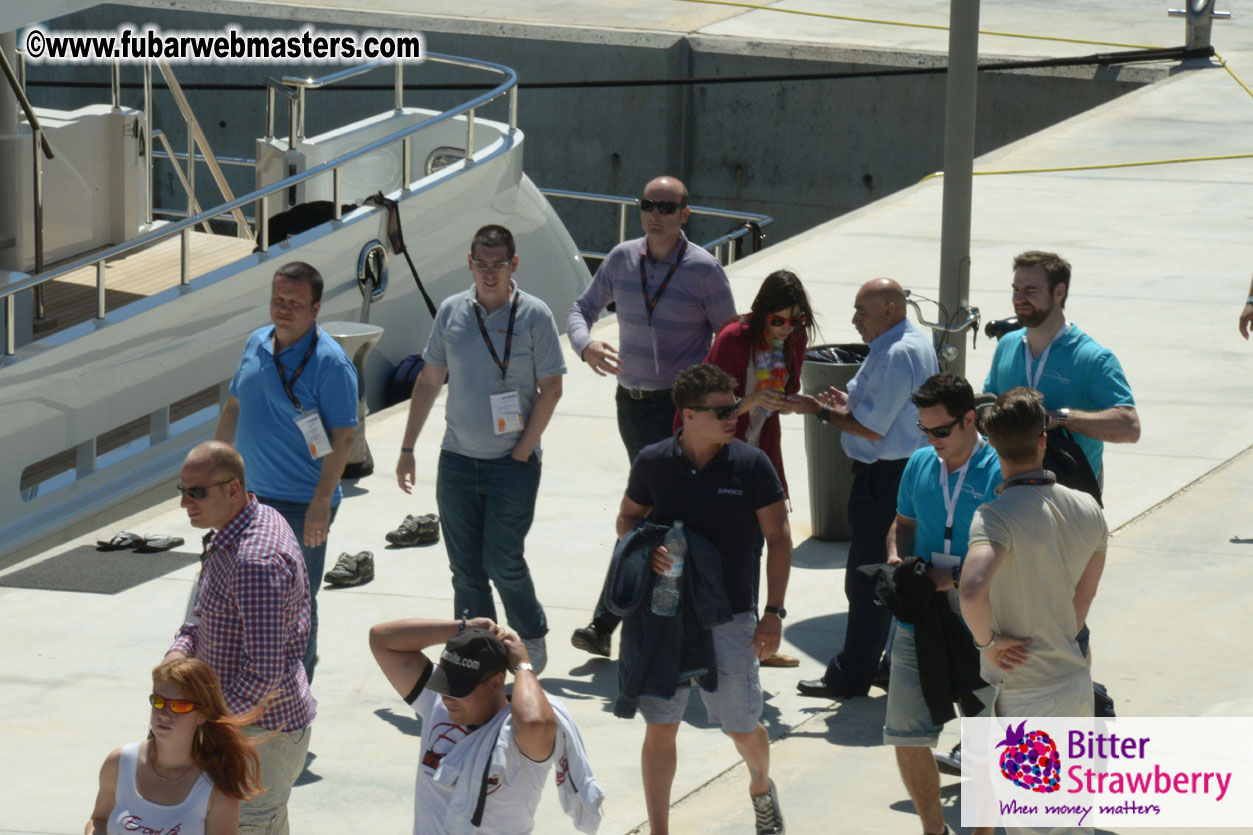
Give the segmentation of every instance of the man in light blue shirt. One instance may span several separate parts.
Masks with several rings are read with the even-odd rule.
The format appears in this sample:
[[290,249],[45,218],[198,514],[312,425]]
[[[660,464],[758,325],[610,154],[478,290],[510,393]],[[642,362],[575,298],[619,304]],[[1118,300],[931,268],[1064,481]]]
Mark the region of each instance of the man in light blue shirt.
[[853,324],[871,350],[845,393],[833,388],[822,400],[801,396],[797,411],[814,414],[843,431],[843,449],[853,461],[854,476],[848,506],[851,534],[844,584],[849,606],[844,649],[830,661],[823,679],[798,682],[801,694],[828,698],[866,696],[879,664],[891,625],[891,614],[875,604],[873,579],[855,569],[886,561],[886,538],[896,516],[897,491],[907,459],[924,442],[916,426],[919,413],[910,398],[924,381],[938,372],[938,362],[929,338],[906,318],[906,297],[903,288],[893,279],[879,278],[865,283],[856,294]]
[[539,442],[562,393],[562,376],[566,371],[555,320],[543,301],[518,289],[512,277],[519,265],[513,235],[503,226],[489,225],[476,232],[467,260],[475,282],[471,288],[445,299],[439,308],[423,357],[426,363],[415,383],[396,473],[401,490],[410,493],[416,476],[413,446],[445,381],[450,378],[445,431],[437,472],[436,493],[442,531],[452,573],[454,616],[497,618],[491,585],[500,593],[510,627],[521,636],[537,675],[545,668],[547,622],[524,557],[524,540],[532,524],[541,471]]

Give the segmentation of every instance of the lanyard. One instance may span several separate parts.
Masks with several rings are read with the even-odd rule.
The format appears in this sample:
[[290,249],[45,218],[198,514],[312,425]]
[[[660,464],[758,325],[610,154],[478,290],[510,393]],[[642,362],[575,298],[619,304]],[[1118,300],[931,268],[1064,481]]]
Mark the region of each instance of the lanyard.
[[976,436],[976,443],[970,455],[965,462],[957,471],[957,481],[951,496],[949,491],[948,480],[950,475],[947,471],[947,464],[941,459],[940,479],[946,511],[946,516],[944,540],[944,554],[951,554],[951,550],[955,512],[956,507],[969,466],[979,451],[983,443],[982,436]]
[[675,262],[671,267],[652,298],[648,296],[646,270],[645,266],[646,254],[641,254],[639,268],[643,298],[644,298],[646,312],[650,328],[652,327],[653,312],[684,256],[688,241],[683,240],[680,245]]
[[290,381],[286,378],[279,355],[277,340],[273,330],[270,336],[274,343],[275,366],[285,393],[297,410],[303,413],[303,408],[294,393],[294,387],[314,352],[318,341],[318,333],[315,325],[312,339],[304,357],[295,371]]
[[491,357],[501,372],[502,382],[505,378],[510,360],[511,346],[516,316],[520,299],[520,292],[515,291],[513,301],[511,305],[506,335],[503,362],[498,356],[489,336],[477,303],[471,302],[482,337],[490,353]]
[[1030,344],[1026,335],[1023,336],[1025,364],[1028,387],[1034,389],[1039,390],[1039,382],[1042,377],[1045,364],[1054,343],[1068,331],[1070,323],[1064,322],[1062,326],[1050,341],[1038,359],[1038,366],[1033,376],[1032,369],[1032,360]]

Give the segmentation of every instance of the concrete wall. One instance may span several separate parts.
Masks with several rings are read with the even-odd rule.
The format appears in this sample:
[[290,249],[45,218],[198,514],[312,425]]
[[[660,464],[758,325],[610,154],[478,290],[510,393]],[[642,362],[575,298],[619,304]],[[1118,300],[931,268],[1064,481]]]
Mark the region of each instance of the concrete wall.
[[[777,219],[768,236],[774,242],[885,196],[942,167],[944,75],[885,78],[706,85],[520,90],[519,123],[528,136],[525,169],[540,186],[633,195],[656,173],[676,172],[688,182],[696,203],[768,213]],[[488,59],[516,68],[523,83],[841,72],[942,64],[944,57],[815,47],[787,49],[715,38],[653,35],[619,43],[581,43],[427,31],[430,51]],[[1139,87],[1144,74],[1115,69],[1048,74],[981,73],[979,90],[977,153],[985,153]],[[215,152],[252,157],[254,139],[264,133],[264,77],[298,73],[325,74],[339,67],[184,66],[174,68],[184,86],[207,82],[255,89],[188,90],[188,95]],[[358,80],[380,90],[328,90],[309,94],[308,136],[391,107],[391,72],[379,71]],[[115,7],[102,7],[53,22],[56,29],[112,29],[123,20],[175,29],[216,29],[227,17]],[[607,249],[617,238],[615,211],[555,203],[580,245]],[[406,70],[406,84],[475,83],[484,76],[430,64]],[[108,90],[32,88],[32,100],[63,108],[86,99],[106,99]],[[30,79],[75,78],[108,83],[107,67],[31,67]],[[167,93],[158,93],[154,125],[166,128],[177,151],[185,150],[181,121]],[[473,96],[471,91],[412,90],[405,103],[425,107],[446,107]],[[183,207],[186,200],[169,168],[158,164],[156,205]],[[728,228],[723,221],[704,221],[691,230],[697,239],[712,237]],[[250,171],[230,168],[237,194],[250,188]],[[206,173],[201,172],[199,194],[208,205],[216,196]],[[249,28],[295,28],[291,21],[254,21]],[[123,68],[123,82],[139,82],[138,67]],[[141,92],[127,89],[124,103],[139,107]],[[487,117],[506,119],[502,104],[486,109]],[[278,117],[279,134],[286,133],[286,107]],[[632,216],[627,233],[636,234],[639,222]]]

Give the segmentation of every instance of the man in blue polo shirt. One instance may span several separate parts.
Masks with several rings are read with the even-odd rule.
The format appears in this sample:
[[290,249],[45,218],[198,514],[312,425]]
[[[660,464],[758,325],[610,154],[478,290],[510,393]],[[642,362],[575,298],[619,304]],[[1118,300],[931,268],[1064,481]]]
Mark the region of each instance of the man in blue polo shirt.
[[1009,333],[998,343],[983,390],[997,396],[1018,385],[1041,391],[1049,418],[1049,429],[1064,428],[1082,450],[1098,485],[1103,482],[1103,443],[1136,443],[1140,436],[1140,423],[1131,390],[1117,357],[1065,318],[1064,308],[1068,295],[1072,266],[1055,253],[1030,250],[1014,258],[1013,305],[1022,329]]
[[476,231],[467,259],[474,285],[446,299],[440,305],[423,357],[426,363],[415,383],[396,473],[400,489],[409,494],[417,476],[413,448],[444,382],[449,379],[446,424],[436,477],[436,497],[454,592],[454,616],[497,618],[491,585],[500,593],[509,625],[521,636],[537,674],[545,668],[547,622],[524,557],[524,540],[532,524],[541,473],[540,440],[561,395],[565,363],[554,318],[543,301],[520,290],[512,278],[519,262],[512,233],[501,225],[487,225]]
[[[917,555],[930,563],[929,576],[956,612],[956,582],[966,551],[970,523],[977,506],[992,499],[1001,476],[997,454],[976,430],[973,390],[966,380],[950,374],[939,374],[928,379],[911,398],[919,412],[918,427],[930,443],[911,455],[901,478],[893,536],[887,540],[888,562],[899,562],[904,556]],[[913,625],[900,622],[891,650],[891,686],[888,692],[884,734],[884,744],[894,745],[901,776],[924,826],[924,833],[948,833],[941,806],[939,773],[931,751],[938,743],[941,727],[933,722],[920,680],[918,652]],[[995,692],[989,687],[974,693],[987,706],[991,706]]]
[[800,694],[828,698],[847,698],[867,695],[879,665],[891,626],[892,616],[874,601],[874,581],[857,568],[886,561],[886,538],[896,515],[896,498],[902,472],[910,455],[923,444],[917,428],[918,411],[910,398],[924,381],[938,372],[938,360],[929,338],[906,317],[906,295],[899,282],[884,277],[866,282],[857,293],[852,323],[870,348],[868,356],[844,393],[833,388],[821,399],[793,394],[797,411],[814,415],[842,430],[842,446],[853,463],[854,478],[848,502],[851,537],[844,580],[848,617],[843,650],[831,659],[822,679],[801,681],[797,686]]
[[342,496],[340,480],[351,450],[357,419],[358,383],[355,367],[338,343],[316,325],[324,282],[318,270],[305,262],[293,262],[278,268],[273,279],[270,312],[272,323],[253,332],[247,342],[216,430],[215,439],[234,445],[246,462],[250,487],[260,502],[274,508],[286,519],[301,545],[312,592],[310,633],[304,661],[307,677],[311,682],[317,651],[318,615],[316,597],[323,571],[329,530]]
[[[769,775],[769,735],[760,720],[764,702],[759,676],[759,662],[779,649],[792,548],[783,488],[766,454],[734,437],[737,420],[734,379],[717,366],[704,364],[685,369],[674,379],[673,396],[683,424],[678,435],[643,448],[634,461],[617,520],[617,533],[621,538],[646,516],[654,523],[668,526],[681,519],[686,529],[706,537],[722,557],[722,579],[733,620],[712,628],[717,666],[717,691],[701,691],[710,720],[719,723],[747,764],[750,780],[749,789],[759,835],[771,835],[785,831],[774,784]],[[641,759],[645,798],[651,832],[668,833],[670,794],[677,761],[677,733],[691,689],[682,682],[671,699],[641,695],[638,708],[647,723]],[[760,533],[767,545],[766,604],[759,621],[754,581],[758,568],[756,544]],[[653,570],[660,573],[671,565],[664,546],[654,553]]]

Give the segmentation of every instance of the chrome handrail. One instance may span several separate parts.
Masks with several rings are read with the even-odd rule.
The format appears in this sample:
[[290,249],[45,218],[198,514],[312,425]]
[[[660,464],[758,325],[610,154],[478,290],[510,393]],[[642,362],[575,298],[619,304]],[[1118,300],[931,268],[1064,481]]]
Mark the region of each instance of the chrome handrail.
[[[501,74],[506,78],[495,87],[464,103],[300,173],[134,239],[93,254],[74,259],[52,270],[0,287],[0,299],[4,300],[9,314],[6,318],[5,355],[12,357],[15,352],[14,338],[13,299],[17,293],[34,288],[80,268],[94,265],[144,247],[177,234],[181,236],[184,249],[188,246],[188,236],[182,233],[198,224],[251,203],[258,203],[263,207],[270,196],[333,171],[358,158],[370,154],[398,141],[405,142],[415,133],[481,107],[508,93],[510,97],[510,135],[516,131],[516,106],[517,73],[509,67],[492,62],[467,59],[432,53],[427,56],[428,60]],[[263,208],[257,215],[262,234],[257,235],[261,251],[268,251],[268,225],[264,221],[265,213]],[[502,147],[476,161],[485,162],[504,152],[508,148]],[[475,161],[471,149],[463,166]],[[402,185],[402,190],[409,191],[412,185],[407,179]],[[185,251],[182,263],[188,263]],[[447,176],[457,176],[457,171]]]
[[[541,193],[550,198],[559,198],[618,205],[618,243],[626,241],[627,210],[638,205],[636,198],[622,196],[548,188],[540,188]],[[736,260],[734,242],[750,234],[750,228],[739,228],[700,245],[725,264],[732,264]],[[763,214],[691,205],[691,214],[712,217],[720,217],[754,223],[759,229],[773,223],[773,218]],[[589,250],[579,250],[583,257],[603,258],[609,253]]]

